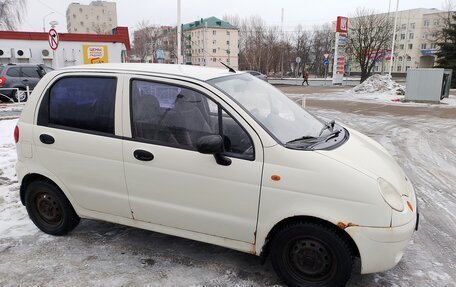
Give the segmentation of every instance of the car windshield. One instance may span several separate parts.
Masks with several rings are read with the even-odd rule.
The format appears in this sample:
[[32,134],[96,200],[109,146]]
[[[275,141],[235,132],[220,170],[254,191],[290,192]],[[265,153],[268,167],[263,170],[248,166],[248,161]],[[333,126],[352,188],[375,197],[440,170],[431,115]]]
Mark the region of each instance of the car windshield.
[[291,100],[280,91],[271,85],[247,73],[222,77],[208,81],[233,99],[243,108],[273,136],[281,143],[285,144],[291,141],[302,138],[318,138],[325,125]]

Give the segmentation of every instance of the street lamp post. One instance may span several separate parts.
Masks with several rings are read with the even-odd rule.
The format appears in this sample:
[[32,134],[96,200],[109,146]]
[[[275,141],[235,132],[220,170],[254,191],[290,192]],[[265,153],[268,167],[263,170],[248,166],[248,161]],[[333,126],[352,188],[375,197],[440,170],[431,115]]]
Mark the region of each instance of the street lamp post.
[[389,74],[391,77],[392,68],[394,61],[394,51],[396,32],[397,24],[398,12],[399,0],[397,0],[396,7],[396,11],[393,32],[392,46],[391,51],[391,56],[389,70]]
[[46,17],[47,17],[55,13],[56,12],[51,12],[43,17],[43,32],[46,32],[45,21]]

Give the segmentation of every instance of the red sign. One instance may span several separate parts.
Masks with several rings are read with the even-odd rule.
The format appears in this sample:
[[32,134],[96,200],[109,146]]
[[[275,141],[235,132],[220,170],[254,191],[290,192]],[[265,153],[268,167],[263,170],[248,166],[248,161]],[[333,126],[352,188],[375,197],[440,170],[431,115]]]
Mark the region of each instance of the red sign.
[[337,19],[336,32],[341,32],[345,33],[348,32],[348,17],[338,16]]
[[59,36],[56,30],[52,28],[51,28],[48,33],[49,37],[48,36],[48,41],[51,49],[55,51],[58,47],[59,43]]

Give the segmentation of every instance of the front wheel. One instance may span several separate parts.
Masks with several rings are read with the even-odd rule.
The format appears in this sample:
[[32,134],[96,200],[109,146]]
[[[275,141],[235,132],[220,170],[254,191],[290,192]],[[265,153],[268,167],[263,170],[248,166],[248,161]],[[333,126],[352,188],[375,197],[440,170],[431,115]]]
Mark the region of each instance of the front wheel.
[[280,278],[290,286],[344,286],[349,279],[353,268],[354,257],[353,253],[345,239],[332,228],[319,223],[307,222],[301,222],[288,225],[279,230],[272,239],[271,246],[271,259],[273,267]]
[[25,197],[26,208],[30,218],[39,229],[46,233],[53,235],[64,235],[76,227],[80,220],[70,203],[61,190],[56,186],[46,181],[37,181],[30,183],[27,187]]

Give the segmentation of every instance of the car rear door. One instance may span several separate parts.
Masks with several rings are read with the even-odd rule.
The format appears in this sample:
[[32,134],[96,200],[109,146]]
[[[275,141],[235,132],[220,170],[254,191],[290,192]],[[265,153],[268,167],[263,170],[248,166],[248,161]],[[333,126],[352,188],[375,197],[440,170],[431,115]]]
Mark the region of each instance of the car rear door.
[[[228,106],[215,95],[194,84],[176,80],[149,77],[129,76],[124,89],[128,88],[124,102],[124,135],[123,154],[125,162],[125,171],[130,203],[135,219],[161,225],[250,243],[254,242],[256,228],[263,162],[263,150],[261,142],[254,130]],[[225,138],[226,148],[225,156],[231,160],[231,164],[227,166],[217,164],[214,156],[197,152],[195,145],[200,137],[208,134],[220,134]]]
[[28,86],[30,90],[34,90],[33,89],[39,81],[41,77],[40,76],[38,69],[39,69],[38,66],[31,66],[29,67],[21,67],[21,80],[24,85],[24,86]]
[[44,173],[49,173],[52,178],[58,179],[77,202],[78,207],[91,211],[125,217],[131,217],[126,188],[122,155],[121,124],[121,112],[122,76],[114,73],[66,73],[53,79],[42,97],[37,115],[37,125],[33,126],[34,142],[40,165],[44,167]]

